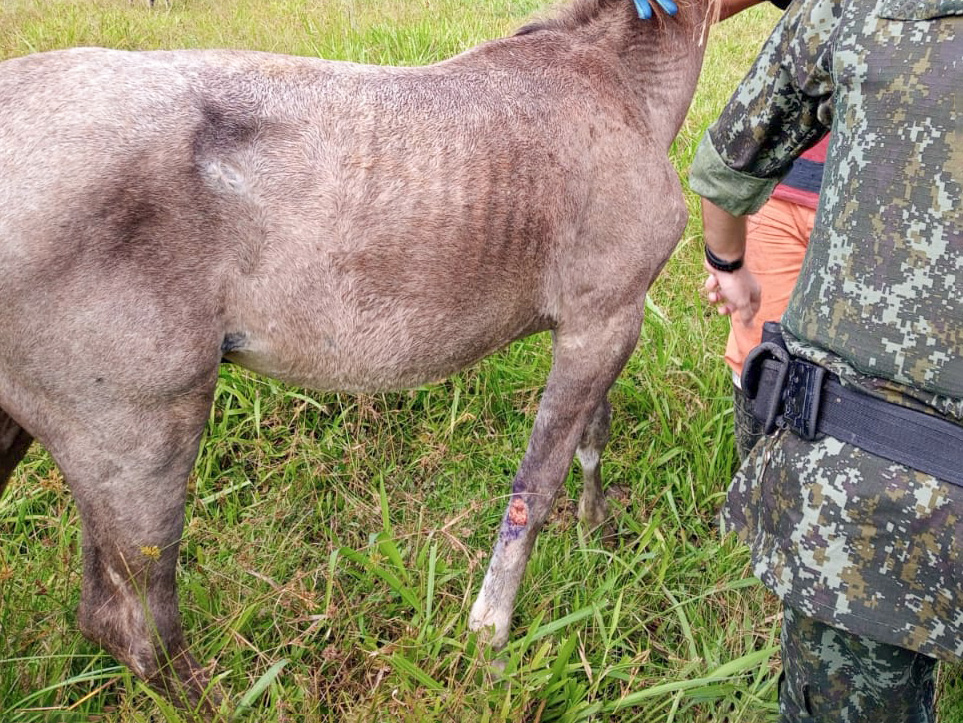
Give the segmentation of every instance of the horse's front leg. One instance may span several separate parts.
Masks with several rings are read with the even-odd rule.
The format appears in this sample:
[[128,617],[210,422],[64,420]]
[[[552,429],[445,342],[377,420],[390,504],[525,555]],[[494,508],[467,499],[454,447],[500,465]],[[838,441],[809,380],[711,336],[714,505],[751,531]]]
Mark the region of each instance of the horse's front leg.
[[[538,533],[549,513],[570,467],[577,448],[590,448],[583,436],[590,429],[604,440],[591,448],[600,450],[607,438],[609,413],[606,394],[630,355],[638,338],[639,318],[619,324],[606,324],[607,330],[617,329],[616,333],[602,334],[558,331],[555,335],[553,366],[541,402],[527,450],[513,483],[512,494],[501,524],[491,561],[478,596],[470,612],[469,627],[473,630],[489,630],[489,643],[497,649],[504,646],[508,639],[515,599]],[[597,504],[593,503],[592,516],[597,516]]]

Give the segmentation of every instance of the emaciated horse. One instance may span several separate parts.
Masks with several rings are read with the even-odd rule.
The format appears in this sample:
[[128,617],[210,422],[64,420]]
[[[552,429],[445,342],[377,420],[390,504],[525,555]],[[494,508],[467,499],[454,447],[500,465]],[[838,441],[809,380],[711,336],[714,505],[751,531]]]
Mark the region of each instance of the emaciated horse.
[[579,515],[590,526],[607,516],[598,467],[611,420],[607,393],[637,343],[647,290],[677,244],[687,217],[679,180],[666,155],[691,100],[700,68],[709,0],[690,0],[674,18],[639,21],[632,0],[575,0],[548,18],[438,64],[418,68],[380,67],[250,52],[212,51],[136,52],[82,49],[31,55],[0,63],[0,489],[35,438],[58,463],[78,505],[83,535],[83,584],[78,618],[82,631],[167,695],[194,704],[204,697],[207,677],[188,649],[181,625],[174,578],[190,471],[208,418],[221,359],[309,388],[346,391],[393,390],[442,379],[523,336],[548,329],[553,334],[553,365],[470,623],[498,647],[508,639],[513,603],[535,540],[576,453],[585,473]]

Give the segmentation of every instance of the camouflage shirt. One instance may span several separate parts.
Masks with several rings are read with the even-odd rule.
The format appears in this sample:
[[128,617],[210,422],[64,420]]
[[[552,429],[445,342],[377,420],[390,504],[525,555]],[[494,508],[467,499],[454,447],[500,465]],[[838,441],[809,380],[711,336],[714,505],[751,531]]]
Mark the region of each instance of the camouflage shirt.
[[[737,216],[757,210],[799,154],[832,129],[819,210],[803,268],[783,320],[792,352],[828,367],[847,385],[963,423],[963,56],[963,0],[799,0],[790,7],[718,121],[703,138],[690,178],[695,191]],[[945,659],[963,656],[963,489],[825,437],[813,443],[782,432],[758,445],[733,482],[722,517],[751,543],[756,574],[788,604],[816,618],[855,633]]]

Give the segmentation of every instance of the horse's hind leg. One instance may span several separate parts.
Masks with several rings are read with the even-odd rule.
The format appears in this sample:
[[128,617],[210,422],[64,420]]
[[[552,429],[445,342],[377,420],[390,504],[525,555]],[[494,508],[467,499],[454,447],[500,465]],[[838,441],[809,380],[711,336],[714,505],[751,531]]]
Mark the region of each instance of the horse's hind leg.
[[33,438],[3,410],[0,408],[0,495],[2,495],[10,476],[31,445]]
[[87,432],[69,434],[56,441],[52,450],[76,499],[82,523],[83,581],[77,622],[85,636],[104,647],[140,677],[176,703],[193,707],[204,698],[207,675],[190,654],[182,631],[175,584],[175,569],[183,526],[187,483],[212,398],[206,389],[151,405],[112,401],[101,413],[85,416]]
[[592,529],[599,527],[607,518],[607,503],[603,492],[601,472],[601,455],[609,439],[611,420],[611,406],[607,398],[603,398],[602,402],[597,406],[584,430],[576,452],[583,472],[583,488],[578,507],[578,516],[582,523]]

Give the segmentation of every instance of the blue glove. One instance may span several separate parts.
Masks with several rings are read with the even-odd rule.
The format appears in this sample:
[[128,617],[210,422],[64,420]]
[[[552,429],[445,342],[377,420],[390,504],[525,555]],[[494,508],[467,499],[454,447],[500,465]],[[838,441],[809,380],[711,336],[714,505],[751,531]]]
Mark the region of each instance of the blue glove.
[[[653,13],[652,6],[649,0],[634,0],[639,17],[644,20],[652,19]],[[676,15],[678,8],[673,0],[655,0],[664,12],[670,15]]]

